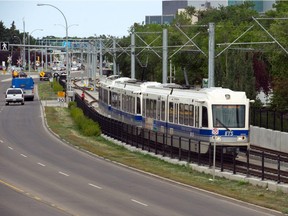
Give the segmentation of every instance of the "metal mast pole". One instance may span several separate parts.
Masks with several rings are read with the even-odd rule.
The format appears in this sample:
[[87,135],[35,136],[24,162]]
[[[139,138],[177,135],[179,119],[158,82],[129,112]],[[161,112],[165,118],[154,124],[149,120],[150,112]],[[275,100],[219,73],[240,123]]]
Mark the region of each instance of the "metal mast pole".
[[162,66],[163,72],[162,79],[162,83],[165,84],[167,83],[167,78],[168,62],[168,33],[167,29],[163,29],[163,53]]
[[215,51],[215,24],[213,23],[209,23],[209,54],[208,71],[208,88],[213,87],[215,86],[214,79],[214,69]]
[[23,46],[24,44],[23,49],[23,65],[25,71],[26,68],[26,58],[25,51],[26,53],[25,48],[25,21],[23,17],[23,32],[24,30],[23,39]]
[[134,31],[131,35],[131,78],[134,79],[135,79],[135,35]]
[[[100,63],[99,67],[101,76],[103,75],[103,50],[102,39],[99,39],[99,50],[100,48],[99,53],[99,65]],[[97,57],[96,60],[97,62]]]
[[116,57],[116,40],[117,39],[113,38],[113,75],[116,75],[117,73]]

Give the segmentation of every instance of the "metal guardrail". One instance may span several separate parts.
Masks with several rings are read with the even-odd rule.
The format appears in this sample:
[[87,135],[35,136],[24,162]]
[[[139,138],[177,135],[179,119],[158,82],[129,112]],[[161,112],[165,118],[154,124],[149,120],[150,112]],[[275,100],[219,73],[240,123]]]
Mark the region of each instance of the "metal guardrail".
[[257,126],[265,128],[279,131],[284,132],[288,132],[288,111],[279,111],[263,108],[251,108],[250,113],[250,124],[254,126]]

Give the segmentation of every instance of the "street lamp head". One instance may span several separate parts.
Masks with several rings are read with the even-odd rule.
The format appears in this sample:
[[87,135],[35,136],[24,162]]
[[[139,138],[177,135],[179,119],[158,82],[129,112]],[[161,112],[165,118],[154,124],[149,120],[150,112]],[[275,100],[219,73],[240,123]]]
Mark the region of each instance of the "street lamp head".
[[45,4],[38,3],[37,6],[44,6]]

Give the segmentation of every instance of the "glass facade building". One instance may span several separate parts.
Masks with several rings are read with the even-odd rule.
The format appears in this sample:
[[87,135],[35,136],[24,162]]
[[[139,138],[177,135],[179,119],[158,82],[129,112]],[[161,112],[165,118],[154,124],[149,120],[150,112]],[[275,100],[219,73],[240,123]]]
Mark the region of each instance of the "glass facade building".
[[[267,12],[265,11],[271,10],[273,5],[276,1],[277,0],[252,0],[251,2],[255,3],[254,4],[254,8],[257,12],[262,13]],[[233,5],[241,4],[247,0],[228,0],[228,6]]]
[[184,9],[188,7],[188,6],[192,6],[196,8],[196,10],[204,10],[211,7],[216,8],[220,6],[229,6],[233,5],[242,4],[246,1],[251,1],[255,4],[254,9],[260,13],[263,13],[269,10],[271,10],[273,5],[277,0],[209,0],[165,0],[163,1],[162,2],[162,15],[145,16],[145,24],[168,24],[172,23],[172,22],[175,17],[175,16],[180,9]]

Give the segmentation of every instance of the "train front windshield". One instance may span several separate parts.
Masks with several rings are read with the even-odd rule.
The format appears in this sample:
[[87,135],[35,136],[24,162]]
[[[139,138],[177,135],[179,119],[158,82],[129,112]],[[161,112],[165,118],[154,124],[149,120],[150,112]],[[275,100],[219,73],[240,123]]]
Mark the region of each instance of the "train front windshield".
[[243,128],[245,127],[245,105],[212,105],[213,121],[213,127],[216,128]]

